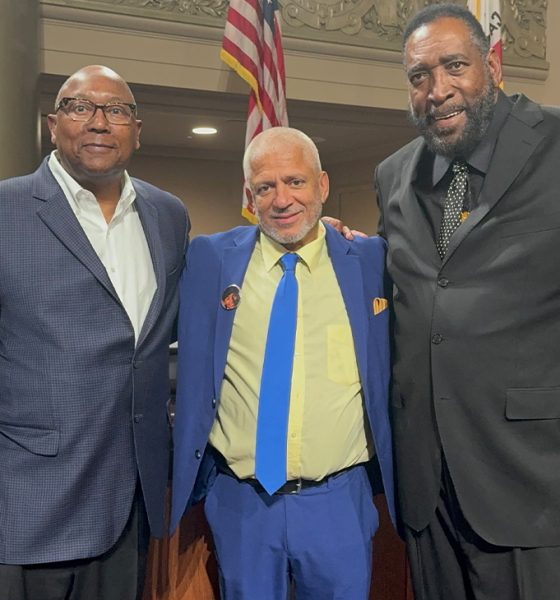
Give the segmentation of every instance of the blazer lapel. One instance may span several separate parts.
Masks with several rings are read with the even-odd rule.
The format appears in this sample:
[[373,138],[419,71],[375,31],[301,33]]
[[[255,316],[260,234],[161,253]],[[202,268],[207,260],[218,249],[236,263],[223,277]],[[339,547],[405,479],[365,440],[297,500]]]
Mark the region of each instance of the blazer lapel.
[[359,372],[363,387],[367,387],[367,342],[368,328],[367,315],[364,309],[363,285],[361,264],[358,256],[351,253],[351,244],[330,227],[326,225],[326,242],[333,267],[342,295],[351,326]]
[[34,197],[44,202],[37,212],[38,216],[66,248],[84,265],[119,304],[120,302],[104,266],[91,245],[84,231],[71,208],[63,192],[49,170],[45,159],[42,166],[38,172],[34,186],[33,193]]
[[442,264],[445,264],[458,246],[500,200],[524,167],[537,146],[544,137],[533,128],[543,118],[538,106],[521,96],[514,106],[499,135],[487,175],[480,193],[478,206],[472,211],[469,217],[464,223],[452,236],[447,253]]
[[[394,195],[398,200],[396,204],[389,207],[389,211],[399,210],[401,214],[397,217],[405,221],[402,230],[407,232],[406,246],[423,257],[424,261],[438,266],[441,262],[432,233],[432,229],[424,212],[421,207],[420,202],[413,187],[419,162],[425,147],[425,143],[422,138],[418,138],[417,143],[405,164],[401,174],[399,175],[400,183]],[[395,221],[394,215],[390,220]]]
[[[242,231],[239,236],[234,239],[232,245],[223,249],[220,274],[219,293],[221,294],[224,289],[230,285],[236,285],[242,288],[243,280],[256,242],[258,231],[257,227],[251,227]],[[216,398],[219,395],[224,374],[226,361],[235,313],[235,310],[224,310],[218,302],[214,348],[214,387]]]
[[156,290],[153,297],[139,336],[137,347],[143,341],[156,322],[162,308],[165,296],[166,286],[166,279],[165,264],[163,256],[162,241],[164,238],[163,233],[159,229],[159,225],[158,212],[152,203],[143,195],[137,191],[135,203],[144,232],[150,253],[156,280]]

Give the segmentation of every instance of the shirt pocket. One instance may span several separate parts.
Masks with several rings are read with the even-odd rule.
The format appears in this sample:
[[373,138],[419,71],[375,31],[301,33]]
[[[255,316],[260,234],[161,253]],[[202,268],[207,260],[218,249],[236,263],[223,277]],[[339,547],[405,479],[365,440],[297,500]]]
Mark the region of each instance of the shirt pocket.
[[359,377],[354,347],[354,343],[350,327],[343,325],[329,325],[327,328],[327,373],[328,379],[335,383],[343,385],[352,385],[359,381]]

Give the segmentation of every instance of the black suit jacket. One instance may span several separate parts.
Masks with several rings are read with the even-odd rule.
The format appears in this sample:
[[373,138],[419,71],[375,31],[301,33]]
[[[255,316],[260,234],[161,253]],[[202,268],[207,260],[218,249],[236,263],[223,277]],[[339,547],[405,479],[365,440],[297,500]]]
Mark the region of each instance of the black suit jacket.
[[394,283],[395,341],[392,410],[401,516],[406,524],[416,530],[424,529],[435,509],[440,486],[442,447],[463,513],[476,532],[491,543],[510,546],[560,545],[560,110],[541,107],[520,95],[501,131],[479,198],[479,205],[452,238],[447,256],[440,261],[432,234],[411,185],[425,143],[419,137],[383,162],[376,171],[378,198],[382,213],[382,230],[389,243],[388,268]]

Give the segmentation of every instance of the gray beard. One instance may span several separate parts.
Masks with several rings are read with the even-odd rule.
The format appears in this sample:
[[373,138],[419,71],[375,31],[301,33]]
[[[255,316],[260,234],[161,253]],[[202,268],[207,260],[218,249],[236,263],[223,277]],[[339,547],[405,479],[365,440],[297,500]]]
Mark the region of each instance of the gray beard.
[[257,217],[259,220],[259,226],[262,232],[270,238],[281,245],[286,245],[295,244],[301,241],[315,226],[321,217],[322,213],[322,204],[319,204],[308,217],[307,221],[302,226],[300,230],[290,234],[285,234],[278,230],[273,229],[263,225],[259,218],[258,208],[255,210]]
[[466,125],[460,137],[453,142],[447,139],[447,132],[445,128],[436,132],[430,127],[433,122],[433,118],[430,114],[421,116],[415,114],[411,107],[409,115],[410,119],[423,137],[429,149],[434,153],[452,159],[468,157],[483,137],[487,131],[493,116],[495,107],[495,88],[489,78],[483,93],[471,106],[461,105],[449,106],[449,110],[458,109],[463,109],[466,116]]

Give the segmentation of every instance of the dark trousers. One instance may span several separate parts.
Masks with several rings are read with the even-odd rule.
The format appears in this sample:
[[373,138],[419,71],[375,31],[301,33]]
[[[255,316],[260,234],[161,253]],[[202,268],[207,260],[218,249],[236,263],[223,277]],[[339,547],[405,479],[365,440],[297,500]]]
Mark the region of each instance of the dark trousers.
[[127,523],[119,539],[110,550],[98,557],[54,563],[34,565],[10,565],[0,564],[0,599],[5,600],[140,600],[143,588],[149,537],[147,519],[141,494],[137,494]]
[[519,548],[495,546],[485,541],[472,530],[462,513],[448,472],[444,466],[440,496],[436,511],[428,527],[418,533],[405,527],[405,534],[412,576],[415,600],[557,600],[560,596],[560,547]]

